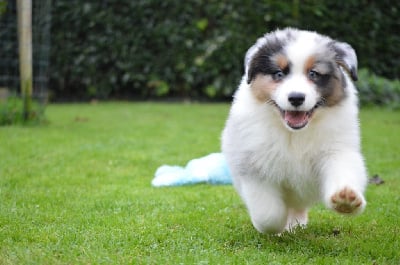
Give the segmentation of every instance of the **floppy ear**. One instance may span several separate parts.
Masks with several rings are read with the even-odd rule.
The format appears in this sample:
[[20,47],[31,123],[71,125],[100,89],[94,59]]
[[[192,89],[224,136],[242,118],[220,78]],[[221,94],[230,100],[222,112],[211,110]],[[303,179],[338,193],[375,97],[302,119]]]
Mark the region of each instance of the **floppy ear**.
[[251,81],[251,79],[249,71],[251,61],[256,53],[259,49],[256,42],[256,44],[249,48],[246,53],[244,61],[245,74],[247,77],[247,83],[250,83]]
[[354,50],[349,44],[342,42],[335,42],[337,41],[333,42],[333,48],[335,52],[335,57],[336,63],[344,68],[350,75],[353,81],[357,81],[358,78],[357,73],[357,58],[356,54]]

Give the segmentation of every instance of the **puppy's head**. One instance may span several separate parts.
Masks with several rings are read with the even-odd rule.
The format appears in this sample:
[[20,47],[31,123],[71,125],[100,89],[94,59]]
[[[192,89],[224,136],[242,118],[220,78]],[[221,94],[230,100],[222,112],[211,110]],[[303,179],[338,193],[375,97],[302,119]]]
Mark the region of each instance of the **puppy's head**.
[[298,130],[307,126],[318,107],[331,107],[339,104],[347,97],[349,81],[345,74],[349,75],[352,80],[357,80],[357,57],[352,47],[346,43],[335,41],[328,37],[312,32],[288,28],[267,34],[258,40],[248,51],[245,58],[245,76],[253,94],[258,101],[274,105],[286,126],[292,130]]

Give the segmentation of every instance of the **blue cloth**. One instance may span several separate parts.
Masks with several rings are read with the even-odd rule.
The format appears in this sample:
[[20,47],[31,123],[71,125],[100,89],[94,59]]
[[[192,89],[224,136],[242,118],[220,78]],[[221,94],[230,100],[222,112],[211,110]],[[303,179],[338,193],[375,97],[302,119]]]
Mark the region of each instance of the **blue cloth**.
[[155,173],[155,177],[152,181],[152,185],[156,187],[169,186],[177,186],[201,183],[218,184],[233,184],[225,158],[222,153],[213,153],[203,157],[191,160],[187,163],[186,167],[163,165],[158,168]]

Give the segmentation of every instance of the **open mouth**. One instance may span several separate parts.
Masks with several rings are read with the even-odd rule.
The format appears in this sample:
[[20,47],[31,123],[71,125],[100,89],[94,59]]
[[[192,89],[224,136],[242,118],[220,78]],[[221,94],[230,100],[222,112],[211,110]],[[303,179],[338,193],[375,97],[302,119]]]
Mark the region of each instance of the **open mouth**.
[[309,122],[311,119],[316,109],[325,104],[322,100],[317,102],[317,103],[312,109],[308,111],[284,110],[281,108],[279,106],[275,101],[271,101],[272,105],[274,105],[278,109],[281,114],[282,118],[287,125],[288,126],[292,129],[297,130],[304,128]]
[[287,125],[291,128],[297,130],[302,128],[306,126],[310,120],[316,107],[315,107],[309,111],[290,111],[280,110],[282,115],[282,117]]

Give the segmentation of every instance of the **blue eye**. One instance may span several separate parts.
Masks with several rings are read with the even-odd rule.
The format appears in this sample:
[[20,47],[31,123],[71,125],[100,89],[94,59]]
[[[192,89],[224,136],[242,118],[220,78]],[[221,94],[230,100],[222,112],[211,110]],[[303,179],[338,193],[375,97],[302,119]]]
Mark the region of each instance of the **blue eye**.
[[308,78],[313,81],[319,80],[318,79],[320,76],[321,75],[317,72],[313,70],[310,70],[308,73]]
[[285,76],[285,74],[280,70],[278,71],[274,73],[273,73],[272,77],[274,81],[278,81],[282,80]]

